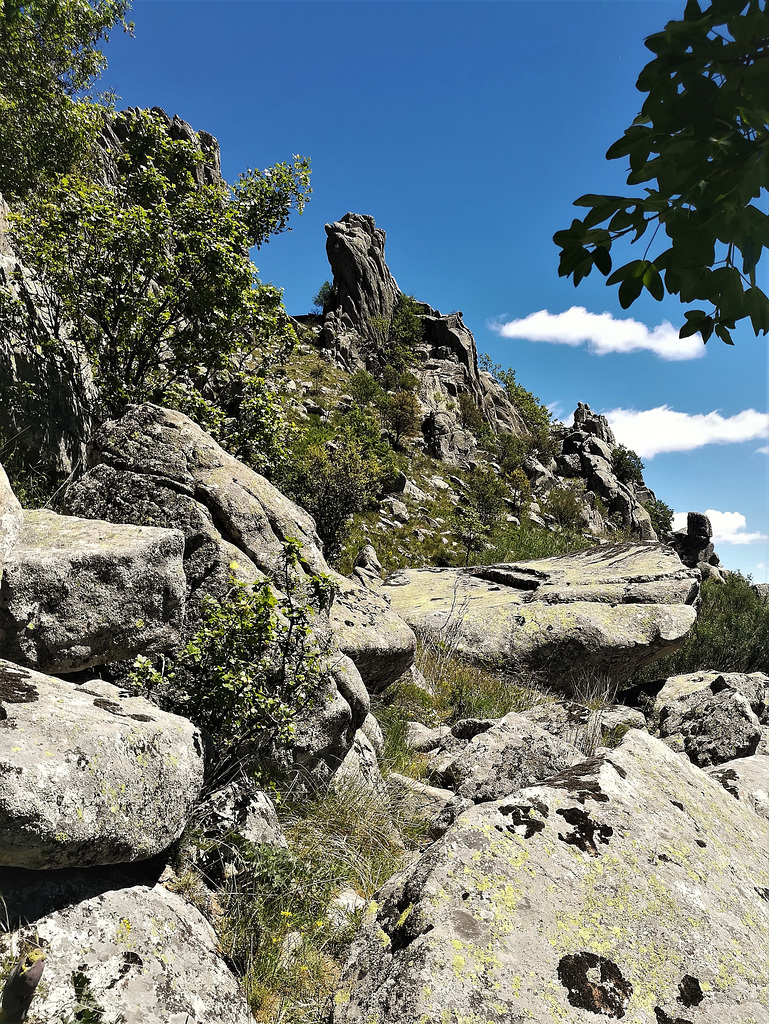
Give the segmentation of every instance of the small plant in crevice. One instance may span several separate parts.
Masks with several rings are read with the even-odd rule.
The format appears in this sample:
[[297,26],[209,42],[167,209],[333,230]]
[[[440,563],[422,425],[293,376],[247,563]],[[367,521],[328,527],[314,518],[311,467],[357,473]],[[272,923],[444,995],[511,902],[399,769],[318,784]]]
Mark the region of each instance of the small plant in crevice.
[[163,701],[212,734],[215,752],[214,774],[220,783],[242,768],[254,769],[262,765],[289,768],[289,750],[297,712],[321,686],[327,672],[323,650],[316,631],[317,612],[329,608],[335,588],[330,578],[320,574],[303,576],[298,572],[300,543],[288,540],[284,547],[284,565],[279,592],[267,579],[249,585],[233,577],[231,589],[222,599],[206,598],[201,626],[179,656],[166,661],[160,671],[146,658],[138,658],[131,682],[163,696]]

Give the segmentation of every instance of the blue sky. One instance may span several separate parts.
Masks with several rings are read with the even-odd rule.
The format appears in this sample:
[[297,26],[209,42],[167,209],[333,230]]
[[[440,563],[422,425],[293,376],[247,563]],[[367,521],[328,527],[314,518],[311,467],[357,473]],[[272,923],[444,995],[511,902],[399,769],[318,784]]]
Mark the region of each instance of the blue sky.
[[224,176],[232,180],[248,166],[266,167],[299,152],[313,160],[313,196],[303,216],[254,256],[262,278],[282,287],[289,312],[306,313],[319,286],[328,276],[324,225],[350,211],[371,214],[387,233],[387,260],[401,288],[444,312],[461,309],[481,351],[516,371],[519,380],[566,420],[580,400],[609,415],[619,440],[640,452],[647,482],[676,512],[712,510],[721,562],[765,581],[769,564],[767,339],[738,329],[734,349],[716,340],[682,350],[665,321],[679,327],[684,315],[677,301],[642,299],[626,312],[596,273],[577,288],[557,276],[558,255],[551,236],[577,213],[571,203],[584,192],[626,192],[624,161],[605,161],[604,152],[638,113],[643,97],[633,86],[649,55],[642,39],[683,13],[684,0],[144,0],[134,0],[135,39],[116,33],[107,48],[109,68],[102,83],[120,95],[119,107],[156,105],[215,135],[221,144]]

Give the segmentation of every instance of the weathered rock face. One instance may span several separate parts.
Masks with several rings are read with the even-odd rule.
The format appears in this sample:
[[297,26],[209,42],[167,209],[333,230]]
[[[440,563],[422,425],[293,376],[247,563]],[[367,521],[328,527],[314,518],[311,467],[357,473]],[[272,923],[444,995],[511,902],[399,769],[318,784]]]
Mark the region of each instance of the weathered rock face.
[[706,769],[707,773],[719,783],[728,793],[744,803],[765,819],[769,819],[769,755],[762,754],[755,755],[726,762]]
[[[196,131],[186,122],[176,115],[171,118],[161,107],[153,107],[150,112],[165,130],[171,140],[188,142],[199,148],[203,154],[204,160],[194,168],[193,175],[198,186],[215,184],[221,181],[220,149],[217,140],[207,131]],[[138,108],[128,108],[105,120],[98,155],[101,166],[101,177],[105,184],[114,185],[121,177],[118,161],[123,151],[128,135],[127,115],[145,113]]]
[[704,514],[690,511],[687,515],[687,530],[676,531],[673,535],[674,546],[682,561],[685,565],[693,567],[718,566],[720,558],[716,555],[712,539],[712,526],[708,517]]
[[709,1024],[761,1024],[769,1018],[769,977],[764,949],[769,932],[769,823],[735,800],[697,768],[645,733],[632,730],[612,756],[591,759],[503,800],[469,808],[405,876],[386,890],[376,919],[352,948],[334,1018],[337,1024],[446,1020],[587,1024],[603,1018],[635,1024],[693,1021]]
[[[503,433],[524,433],[525,425],[518,411],[510,402],[501,386],[487,373],[479,372],[475,340],[459,312],[442,315],[425,303],[420,303],[424,340],[413,348],[417,363],[411,369],[420,382],[418,394],[423,416],[423,432],[428,453],[451,464],[467,465],[478,452],[477,439],[464,427],[457,405],[460,394],[471,397],[493,429]],[[372,327],[372,320],[389,320],[401,294],[386,263],[384,253],[385,235],[370,216],[348,213],[337,223],[326,225],[328,258],[333,271],[338,307],[325,315],[320,338],[320,346],[333,352],[335,359],[349,369],[376,363],[376,338],[382,334]]]
[[31,329],[23,334],[3,334],[0,338],[0,435],[34,457],[35,464],[55,473],[69,473],[84,456],[86,439],[92,428],[90,412],[95,396],[92,374],[84,353],[70,339],[51,307],[51,298],[42,285],[16,257],[8,228],[8,208],[0,195],[0,290],[25,307],[31,318]]
[[[621,482],[614,473],[612,459],[617,443],[606,418],[593,412],[585,403],[579,403],[574,415],[572,428],[566,428],[561,437],[561,449],[556,458],[557,473],[566,478],[579,478],[584,481],[589,505],[594,508],[598,497],[611,515],[619,517],[624,528],[632,531],[642,541],[658,540],[649,516],[641,502],[655,501],[654,493],[643,485]],[[602,532],[612,526],[596,514],[593,526],[595,532]]]
[[654,710],[659,719],[659,733],[672,747],[685,753],[696,764],[702,767],[719,764],[755,754],[762,737],[761,725],[769,724],[769,677],[761,673],[731,673],[701,672],[670,677],[657,695]]
[[575,554],[527,562],[461,569],[437,569],[401,570],[387,578],[381,591],[390,597],[393,609],[416,630],[431,633],[444,630],[450,621],[457,631],[459,652],[470,659],[509,670],[532,670],[542,674],[547,684],[567,690],[576,667],[607,671],[619,678],[628,677],[635,668],[679,647],[697,617],[693,606],[698,594],[698,572],[684,568],[673,551],[660,545],[623,545],[589,549]]
[[179,531],[126,525],[62,516],[45,510],[25,512],[18,540],[7,558],[0,588],[0,654],[13,661],[45,671],[70,673],[110,662],[171,650],[178,644],[184,614],[185,582],[182,564],[183,538]]
[[475,803],[495,800],[550,776],[584,758],[579,751],[570,743],[556,737],[520,715],[512,712],[472,738],[460,753],[447,764],[443,764],[438,783],[452,788],[458,795]]
[[23,515],[21,506],[11,488],[6,473],[0,464],[0,582],[2,581],[3,567],[5,561],[15,545],[22,527]]
[[79,1005],[75,984],[88,991],[94,1019],[141,1024],[250,1024],[254,1021],[237,983],[219,955],[214,929],[192,905],[158,885],[143,885],[114,873],[70,871],[43,876],[24,872],[4,872],[0,888],[10,926],[37,936],[49,949],[42,982],[32,1004],[29,1023],[72,1019]]
[[199,731],[185,719],[164,712],[144,699],[124,695],[118,688],[100,681],[77,685],[0,660],[0,865],[38,869],[111,864],[147,859],[164,850],[180,836],[203,782],[203,747]]
[[376,333],[371,324],[372,319],[381,318],[390,321],[399,293],[399,289],[387,266],[384,255],[385,233],[381,228],[376,228],[373,217],[348,212],[340,221],[325,226],[327,236],[326,251],[333,273],[338,305],[341,313],[348,317],[353,328],[364,338],[372,338]]
[[269,577],[280,587],[284,569],[284,542],[291,538],[301,542],[300,563],[306,573],[326,573],[338,582],[340,589],[329,616],[335,639],[341,650],[352,657],[368,685],[378,689],[399,676],[413,661],[415,642],[412,632],[390,609],[383,599],[333,572],[325,561],[312,518],[258,474],[239,463],[185,415],[147,404],[130,408],[120,421],[108,422],[97,432],[88,449],[89,472],[64,495],[67,508],[78,515],[100,517],[115,522],[179,527],[185,535],[184,565],[188,588],[188,632],[197,623],[203,595],[221,596],[230,588],[231,564],[236,561],[239,575],[248,579]]

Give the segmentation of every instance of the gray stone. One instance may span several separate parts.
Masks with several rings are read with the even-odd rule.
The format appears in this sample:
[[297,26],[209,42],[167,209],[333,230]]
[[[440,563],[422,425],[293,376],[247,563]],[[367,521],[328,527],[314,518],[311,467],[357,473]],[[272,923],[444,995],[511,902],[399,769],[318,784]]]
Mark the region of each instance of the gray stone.
[[574,429],[596,437],[611,446],[616,446],[616,440],[606,418],[599,414],[593,413],[588,405],[580,402],[573,416],[573,425]]
[[0,340],[0,434],[40,469],[57,475],[70,473],[84,457],[86,440],[93,428],[91,412],[96,396],[91,369],[82,347],[74,341],[69,326],[62,319],[60,310],[52,305],[49,291],[16,257],[8,228],[8,208],[0,195],[0,290],[23,310],[28,322],[21,334],[4,333]]
[[510,713],[489,729],[475,736],[460,754],[442,772],[442,783],[454,789],[459,796],[475,802],[494,800],[542,780],[583,759],[582,755],[572,744],[558,738],[516,713]]
[[716,780],[728,793],[744,803],[764,818],[769,819],[769,755],[754,754],[754,755],[729,761],[706,769],[707,774]]
[[392,771],[387,778],[387,785],[395,807],[401,812],[412,818],[422,818],[432,822],[440,815],[446,805],[454,800],[455,795],[452,790],[437,787]]
[[418,753],[427,753],[437,748],[445,737],[450,734],[450,729],[446,726],[431,728],[419,722],[409,721],[406,726],[405,743],[410,749]]
[[182,562],[184,540],[180,531],[127,525],[63,516],[45,510],[25,512],[19,538],[7,558],[0,588],[0,653],[10,660],[48,672],[73,672],[112,662],[173,649],[178,645],[185,604],[185,580]]
[[23,519],[23,514],[21,506],[13,492],[3,467],[0,464],[0,583],[2,579],[4,563],[14,546],[22,529]]
[[147,404],[130,407],[121,420],[105,423],[89,446],[89,472],[65,493],[66,506],[75,514],[137,524],[178,526],[185,534],[185,570],[190,588],[188,630],[195,626],[204,595],[222,596],[230,589],[233,562],[240,577],[250,579],[266,575],[280,588],[285,569],[284,544],[287,539],[299,540],[301,572],[328,574],[338,585],[338,593],[328,617],[338,646],[354,660],[367,684],[377,690],[395,679],[412,664],[416,641],[410,628],[391,611],[386,601],[331,570],[325,561],[313,519],[266,480],[234,459],[189,418],[175,411]]
[[376,751],[362,730],[358,730],[355,735],[354,742],[333,778],[332,786],[342,794],[350,793],[353,800],[362,790],[370,793],[376,798],[386,802],[387,794],[387,787],[379,769]]
[[575,664],[621,677],[679,647],[696,619],[695,603],[699,592],[699,574],[682,566],[674,552],[661,545],[605,545],[574,554],[534,561],[459,569],[405,569],[386,578],[383,591],[390,596],[393,609],[415,629],[428,635],[445,633],[448,622],[456,627],[457,652],[473,661],[517,671],[536,671],[549,686],[568,688]]
[[756,753],[761,739],[761,724],[769,723],[769,677],[762,673],[722,673],[705,671],[670,677],[656,696],[654,711],[659,721],[660,735],[674,745],[674,749],[682,749],[697,764],[703,766],[721,763]]
[[354,943],[336,1000],[335,1024],[395,1021],[402,1024],[444,1020],[586,1024],[605,1018],[631,1024],[696,1021],[700,1024],[763,1024],[769,1017],[765,938],[769,933],[769,823],[728,795],[715,781],[646,733],[631,731],[616,752],[575,766],[503,800],[470,807],[405,875],[384,890],[376,918]]
[[185,719],[166,713],[142,698],[125,696],[114,686],[105,698],[103,684],[92,692],[88,684],[78,685],[0,661],[0,837],[0,864],[37,869],[110,864],[146,859],[166,849],[181,834],[203,782],[203,745],[199,731]]
[[140,884],[114,873],[69,871],[50,874],[6,872],[0,883],[0,892],[10,926],[25,935],[36,935],[48,948],[42,983],[34,999],[28,1024],[75,1019],[75,1012],[81,1013],[74,984],[79,977],[86,985],[99,1012],[93,1019],[139,1024],[251,1024],[254,1020],[237,982],[220,955],[214,930],[197,909],[160,885]]

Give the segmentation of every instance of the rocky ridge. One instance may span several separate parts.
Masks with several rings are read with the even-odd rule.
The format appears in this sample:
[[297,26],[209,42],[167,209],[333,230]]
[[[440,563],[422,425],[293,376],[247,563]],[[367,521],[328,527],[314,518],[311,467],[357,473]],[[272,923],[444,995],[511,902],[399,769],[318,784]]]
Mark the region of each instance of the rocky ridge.
[[[438,638],[453,616],[464,654],[520,672],[538,671],[550,686],[568,691],[574,668],[623,675],[679,645],[696,617],[703,566],[715,564],[698,518],[674,549],[657,543],[642,514],[643,486],[622,484],[611,472],[613,441],[606,421],[581,405],[555,459],[526,467],[540,495],[575,477],[638,537],[638,542],[602,546],[571,556],[480,567],[411,569],[383,581],[374,547],[362,552],[351,579],[329,569],[311,517],[182,414],[145,403],[91,431],[88,447],[70,447],[66,415],[49,421],[51,450],[84,461],[79,479],[68,481],[61,513],[22,509],[0,466],[0,893],[6,909],[0,948],[9,964],[19,937],[43,947],[47,962],[29,1024],[80,1014],[86,993],[110,1019],[122,1015],[127,1024],[241,1022],[254,1019],[211,926],[222,912],[210,890],[202,903],[209,919],[185,898],[171,863],[181,830],[195,822],[206,837],[198,852],[209,880],[231,878],[233,841],[286,848],[270,796],[248,780],[211,788],[209,738],[197,725],[126,689],[124,664],[137,656],[171,658],[200,622],[206,598],[223,598],[235,579],[284,586],[283,543],[301,540],[299,576],[322,573],[336,582],[337,598],[312,626],[326,656],[324,690],[298,710],[289,769],[321,791],[351,787],[420,811],[431,823],[431,841],[366,905],[356,893],[342,893],[323,913],[348,928],[354,916],[366,918],[345,967],[333,1011],[335,1021],[386,1024],[456,1018],[468,1022],[624,1019],[635,1024],[763,1024],[769,1016],[769,982],[763,950],[769,937],[769,711],[769,676],[708,672],[660,681],[647,713],[621,705],[596,711],[578,702],[544,698],[530,710],[434,729],[412,722],[408,740],[425,759],[425,779],[383,773],[384,738],[371,709],[371,694],[419,684],[412,626]],[[328,316],[327,350],[351,367],[366,354],[363,325],[398,297],[373,220],[349,215],[343,231],[329,230],[329,246],[340,266],[362,239],[347,290],[337,281],[341,313]],[[426,394],[472,394],[494,429],[520,429],[513,406],[478,369],[474,341],[456,313],[446,318],[423,306],[427,332],[421,379],[426,423],[454,413]],[[461,439],[455,416],[444,433],[446,461],[476,457],[476,440]],[[372,269],[386,284],[371,296],[355,283],[361,267]],[[600,529],[601,507],[585,499],[586,528]],[[19,382],[19,362],[0,366],[3,387]],[[419,503],[420,491],[405,478],[398,496]],[[461,483],[435,476],[460,500]],[[192,132],[182,121],[167,119],[169,132]],[[207,147],[215,171],[219,150]]]

